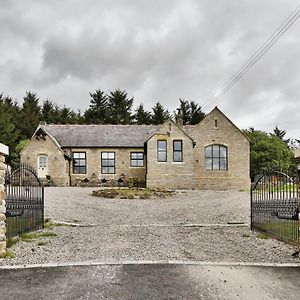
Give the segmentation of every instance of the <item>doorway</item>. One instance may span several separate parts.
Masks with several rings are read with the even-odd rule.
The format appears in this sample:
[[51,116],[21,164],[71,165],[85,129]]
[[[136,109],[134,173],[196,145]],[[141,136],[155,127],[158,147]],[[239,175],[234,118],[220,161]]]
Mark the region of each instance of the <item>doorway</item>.
[[48,156],[44,155],[39,155],[38,158],[38,177],[41,178],[46,178],[46,175],[48,175]]

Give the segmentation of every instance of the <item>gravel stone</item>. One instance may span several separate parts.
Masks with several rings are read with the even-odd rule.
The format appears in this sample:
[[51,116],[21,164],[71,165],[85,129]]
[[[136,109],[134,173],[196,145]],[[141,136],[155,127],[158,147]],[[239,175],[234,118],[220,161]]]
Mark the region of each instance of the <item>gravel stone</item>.
[[[108,199],[95,197],[91,195],[95,188],[63,187],[50,187],[45,189],[45,216],[57,222],[75,223],[80,226],[54,226],[51,230],[57,233],[56,237],[39,239],[31,242],[19,242],[10,249],[15,253],[15,258],[0,259],[0,265],[19,265],[92,261],[120,261],[163,260],[167,261],[180,260],[224,262],[245,262],[300,263],[299,258],[295,258],[291,255],[297,251],[296,247],[271,239],[259,239],[256,232],[251,232],[249,227],[250,219],[250,196],[248,192],[210,191],[178,191],[174,197],[162,199]],[[37,246],[40,240],[45,241],[45,245]],[[228,223],[237,223],[229,226]]]

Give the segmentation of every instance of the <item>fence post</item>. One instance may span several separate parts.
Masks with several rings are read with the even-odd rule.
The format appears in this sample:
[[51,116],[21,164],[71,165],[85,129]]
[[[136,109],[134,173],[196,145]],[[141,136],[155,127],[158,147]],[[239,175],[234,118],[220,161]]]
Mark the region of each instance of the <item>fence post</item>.
[[6,214],[5,201],[6,196],[5,191],[5,185],[4,187],[5,181],[5,174],[6,170],[5,161],[5,156],[8,155],[8,147],[0,143],[0,258],[5,257],[6,253],[6,219],[5,212]]

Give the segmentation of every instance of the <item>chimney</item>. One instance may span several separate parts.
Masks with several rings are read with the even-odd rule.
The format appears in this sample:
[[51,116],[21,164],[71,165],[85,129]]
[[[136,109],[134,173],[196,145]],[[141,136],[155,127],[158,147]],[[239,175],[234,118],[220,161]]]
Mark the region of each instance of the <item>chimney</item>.
[[183,124],[183,116],[182,111],[179,107],[177,110],[177,114],[175,116],[175,120],[178,125],[182,126]]

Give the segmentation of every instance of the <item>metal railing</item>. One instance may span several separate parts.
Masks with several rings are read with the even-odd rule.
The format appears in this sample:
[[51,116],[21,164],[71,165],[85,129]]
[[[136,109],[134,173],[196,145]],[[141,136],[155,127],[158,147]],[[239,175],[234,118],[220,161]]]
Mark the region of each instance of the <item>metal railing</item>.
[[251,189],[251,229],[261,231],[271,235],[276,238],[292,244],[299,244],[299,199],[298,182],[295,177],[291,177],[281,171],[272,171],[261,176]]
[[44,189],[40,182],[34,169],[27,165],[23,164],[18,169],[6,174],[5,182],[6,198],[6,212],[7,236],[8,238],[19,235],[22,233],[42,229],[44,224]]

